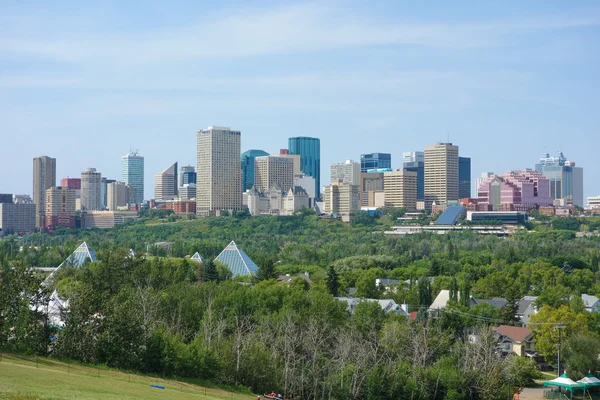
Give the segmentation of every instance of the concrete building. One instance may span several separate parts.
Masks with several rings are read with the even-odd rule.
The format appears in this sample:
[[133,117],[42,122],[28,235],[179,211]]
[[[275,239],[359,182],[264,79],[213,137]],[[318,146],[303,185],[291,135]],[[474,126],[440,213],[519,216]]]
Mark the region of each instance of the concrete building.
[[316,197],[319,198],[321,189],[320,182],[320,139],[309,137],[294,137],[288,139],[288,148],[289,154],[300,155],[300,166],[301,172],[314,178],[315,178],[315,189]]
[[197,180],[197,175],[195,171],[195,167],[194,167],[190,165],[184,165],[186,166],[181,166],[179,174],[179,178],[178,183],[180,187],[184,185],[185,184],[196,184]]
[[11,234],[16,234],[33,232],[36,227],[37,213],[36,215],[37,205],[35,204],[0,203],[0,236],[5,236]]
[[71,189],[76,190],[80,190],[81,188],[81,179],[79,178],[72,178],[66,177],[68,178],[63,178],[62,177],[60,186],[63,187],[68,187]]
[[411,152],[403,152],[402,155],[402,164],[419,162],[424,162],[424,152],[418,151],[415,151]]
[[493,175],[481,184],[478,189],[478,204],[490,206],[493,211],[528,211],[543,206],[549,206],[553,205],[553,201],[550,195],[550,181],[539,172],[532,170],[516,170],[514,171],[509,171],[501,175]]
[[416,209],[417,194],[417,173],[400,169],[399,170],[384,173],[384,196],[385,206],[404,208],[409,211],[412,211]]
[[183,199],[184,200],[188,200],[195,199],[196,197],[196,192],[197,188],[196,184],[192,183],[189,183],[179,187],[179,198]]
[[173,210],[177,214],[196,214],[196,200],[190,200],[178,198],[173,200],[167,200],[165,203],[165,209],[169,210]]
[[33,201],[33,199],[28,195],[20,194],[22,195],[15,194],[14,196],[14,200],[13,202],[17,204],[34,204]]
[[315,188],[316,182],[314,177],[303,174],[294,176],[294,187],[300,187],[304,189],[307,193],[311,202],[311,206],[312,208],[312,203],[316,197],[316,193]]
[[142,204],[144,200],[144,157],[140,156],[138,152],[131,152],[121,158],[122,168],[121,181],[126,184],[132,184],[135,188],[135,203]]
[[294,181],[294,168],[293,159],[289,158],[269,155],[257,157],[255,159],[254,174],[254,186],[259,191],[264,191],[269,189],[275,184],[279,186],[282,191],[286,191],[293,187]]
[[69,187],[54,187],[46,190],[46,205],[45,218],[46,218],[44,226],[46,230],[53,230],[59,227],[72,228],[76,228],[76,190]]
[[488,180],[488,178],[494,175],[496,175],[492,172],[482,172],[484,173],[480,173],[480,175],[476,180],[476,191],[478,190],[479,186],[483,183]]
[[323,213],[328,214],[346,216],[350,216],[360,211],[360,204],[359,185],[350,185],[344,184],[340,181],[336,181],[323,188]]
[[56,159],[46,156],[33,158],[33,202],[36,206],[36,227],[42,227],[45,222],[44,211],[45,213],[45,191],[50,188],[56,186]]
[[251,215],[255,216],[260,215],[292,215],[303,208],[309,208],[309,196],[304,188],[298,187],[291,188],[286,192],[282,192],[278,185],[273,185],[268,191],[258,191],[255,186],[246,192],[248,201],[248,209]]
[[94,228],[107,229],[114,228],[115,225],[121,224],[138,218],[137,212],[133,211],[89,211],[87,212],[83,212],[81,218],[81,227],[90,229]]
[[535,170],[549,179],[550,185],[550,196],[556,200],[564,200],[566,204],[573,204],[583,208],[583,168],[577,167],[575,161],[568,161],[562,152],[558,152],[555,156],[550,156],[549,153],[544,153],[540,159],[539,163],[535,165]]
[[338,181],[338,180],[345,184],[354,185],[360,185],[361,166],[360,163],[355,162],[351,160],[347,160],[346,162],[342,163],[336,163],[331,165],[330,170],[330,182]]
[[387,153],[371,153],[367,154],[361,154],[360,159],[361,157],[361,173],[365,173],[373,169],[391,169],[391,154]]
[[251,149],[241,154],[240,159],[241,174],[242,186],[242,191],[245,191],[249,189],[254,185],[255,169],[255,157],[266,156],[270,155],[266,151],[254,149]]
[[595,210],[600,210],[600,195],[598,196],[587,197],[587,203],[585,209],[588,210],[594,211]]
[[459,198],[471,198],[471,158],[463,157],[459,157]]
[[425,174],[424,171],[424,161],[411,161],[403,163],[403,169],[409,172],[413,172],[417,174],[417,201],[424,201]]
[[132,197],[129,192],[132,185],[127,185],[122,182],[112,182],[107,185],[107,207],[109,211],[116,211],[120,208],[127,207]]
[[232,130],[230,128],[210,126],[197,132],[197,192],[196,196],[197,214],[201,216],[220,215],[223,210],[233,211],[242,209],[241,173],[239,161],[240,154],[241,132]]
[[176,162],[167,168],[159,173],[155,174],[155,188],[154,197],[155,201],[161,201],[172,200],[177,197],[178,183],[178,178],[177,171],[178,163]]
[[116,182],[116,180],[112,179],[107,179],[106,177],[102,177],[101,180],[100,190],[101,202],[101,209],[103,210],[107,209],[108,200],[107,193],[108,184]]
[[459,148],[449,143],[439,143],[434,145],[425,147],[424,158],[424,167],[425,181],[424,194],[426,206],[429,210],[432,204],[448,203],[459,199]]
[[360,194],[360,201],[361,207],[377,207],[376,203],[376,197],[375,193],[383,193],[384,189],[384,173],[380,172],[372,172],[370,173],[361,173],[360,176],[359,190]]
[[101,202],[101,173],[97,172],[95,168],[88,168],[81,173],[81,209],[87,211],[100,210],[102,209]]
[[296,154],[291,154],[288,149],[280,149],[279,157],[289,158],[293,160],[294,176],[298,176],[303,174],[301,167],[300,155]]

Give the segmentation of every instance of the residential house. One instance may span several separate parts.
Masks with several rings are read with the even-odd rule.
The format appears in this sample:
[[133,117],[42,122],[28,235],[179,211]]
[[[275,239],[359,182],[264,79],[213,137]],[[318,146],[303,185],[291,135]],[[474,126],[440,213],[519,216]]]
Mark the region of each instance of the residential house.
[[475,305],[482,304],[488,304],[496,308],[501,309],[507,304],[507,300],[503,298],[496,298],[496,297],[489,300],[487,299],[482,299],[476,298],[471,296],[470,301],[470,307],[474,307]]
[[503,354],[508,355],[513,353],[520,356],[526,356],[535,357],[536,355],[533,338],[535,333],[527,328],[507,325],[501,325],[492,329],[497,333],[499,341],[499,347]]
[[336,297],[337,300],[347,302],[347,310],[352,314],[353,314],[357,305],[362,301],[373,302],[377,302],[383,311],[387,313],[396,313],[403,316],[408,317],[408,305],[406,304],[398,305],[394,300],[390,299],[374,299],[364,298],[342,297]]
[[516,316],[521,322],[523,326],[527,325],[532,315],[537,314],[538,310],[537,306],[535,303],[537,299],[537,296],[524,296],[518,303],[517,311]]
[[292,282],[293,280],[298,278],[303,279],[310,285],[314,282],[309,278],[309,274],[310,273],[306,272],[305,273],[301,273],[293,276],[289,274],[285,274],[285,275],[281,274],[277,277],[277,281],[282,283],[286,283],[288,284]]
[[586,294],[582,294],[581,297],[585,306],[587,312],[599,312],[600,310],[600,300],[595,296]]

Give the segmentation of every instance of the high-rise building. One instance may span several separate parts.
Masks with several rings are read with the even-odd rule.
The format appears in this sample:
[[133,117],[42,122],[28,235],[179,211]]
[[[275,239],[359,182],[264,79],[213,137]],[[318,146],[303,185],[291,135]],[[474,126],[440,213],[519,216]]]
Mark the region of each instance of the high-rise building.
[[187,183],[189,184],[184,184],[181,186],[179,188],[178,194],[180,199],[187,200],[195,199],[196,197],[196,191],[197,189],[196,184],[192,183]]
[[411,152],[403,152],[402,155],[402,160],[403,164],[409,163],[420,162],[424,162],[424,152],[418,151],[415,151]]
[[61,187],[68,187],[71,189],[76,190],[80,190],[81,188],[81,179],[79,178],[62,178],[61,181]]
[[471,158],[463,157],[459,157],[459,198],[471,198]]
[[58,227],[76,228],[76,216],[75,212],[76,198],[76,190],[66,186],[59,187],[54,187],[46,190],[46,197],[45,228],[49,230],[53,230]]
[[101,173],[97,172],[95,168],[88,168],[81,173],[81,209],[87,211],[101,210]]
[[35,231],[37,218],[36,210],[38,206],[36,204],[14,203],[0,203],[0,236],[5,236],[11,234],[16,234],[32,232]]
[[135,203],[142,204],[144,197],[144,157],[140,156],[138,152],[131,152],[122,157],[122,170],[121,181],[126,184],[130,184],[135,187],[136,197]]
[[426,208],[430,209],[433,203],[439,204],[459,200],[459,173],[458,158],[459,148],[449,143],[439,143],[434,145],[425,147],[424,156],[424,170],[425,180],[424,195]]
[[45,210],[45,191],[49,188],[56,186],[56,159],[46,156],[33,158],[33,201],[36,206],[36,227],[43,227],[45,220],[44,216]]
[[0,203],[13,203],[13,195],[11,194],[4,194],[0,193]]
[[255,170],[254,172],[255,164],[254,160],[257,157],[270,155],[268,153],[262,150],[253,149],[245,152],[241,154],[240,159],[241,174],[242,186],[242,191],[249,189],[254,186]]
[[[300,155],[300,168],[303,173],[312,177],[315,178],[315,192],[318,199],[320,196],[320,139],[309,137],[293,137],[288,139],[288,150],[290,154],[295,154]],[[310,189],[304,188],[308,191]]]
[[264,156],[256,157],[254,169],[255,174],[254,181],[254,185],[258,191],[265,191],[271,188],[274,184],[278,186],[280,191],[286,192],[293,187],[294,182],[293,165],[293,160],[289,158],[268,155],[270,156]]
[[476,191],[477,191],[480,185],[486,181],[487,181],[488,178],[494,175],[496,175],[492,172],[482,172],[476,181]]
[[384,188],[384,172],[369,172],[367,173],[360,173],[360,183],[359,187],[361,202],[361,207],[371,207],[384,206],[376,203],[376,198],[378,194],[383,194]]
[[[404,171],[413,172],[417,174],[417,200],[424,200],[425,173],[424,172],[424,161],[422,161],[423,157],[422,156],[420,161],[410,161],[404,162],[403,167]],[[421,152],[412,152],[415,153],[423,153]],[[407,157],[402,159],[408,159]]]
[[417,173],[398,168],[398,170],[384,173],[384,196],[385,206],[404,208],[407,210],[416,210],[417,194]]
[[315,178],[304,174],[294,175],[294,187],[300,187],[304,189],[308,195],[310,200],[311,205],[316,197],[316,193],[315,188],[316,190]]
[[495,211],[526,211],[543,206],[550,206],[554,203],[550,195],[550,180],[538,172],[533,170],[516,170],[514,171],[509,171],[501,175],[492,175],[478,187],[478,203],[481,205],[487,205]]
[[360,211],[359,189],[359,185],[349,185],[336,181],[327,186],[324,187],[323,198],[323,212],[326,214],[331,214],[345,216],[350,216]]
[[160,201],[173,200],[177,196],[178,184],[177,166],[178,166],[176,161],[175,163],[159,173],[155,174],[155,193],[154,198],[156,201]]
[[387,153],[371,153],[369,154],[361,154],[361,172],[365,173],[370,170],[383,169],[391,169],[391,154]]
[[360,163],[355,162],[351,160],[348,160],[344,163],[340,163],[332,164],[330,168],[330,181],[333,182],[339,180],[345,184],[356,185],[360,185]]
[[577,167],[574,161],[568,161],[562,152],[558,152],[556,156],[550,156],[549,153],[544,153],[539,163],[535,165],[535,170],[539,172],[549,179],[550,183],[550,193],[552,198],[556,200],[563,200],[583,208],[583,168]]
[[241,132],[222,127],[211,126],[197,132],[197,193],[196,198],[197,214],[202,216],[219,215],[222,210],[238,210],[242,209],[241,172],[239,161],[241,140]]
[[[102,210],[107,209],[108,205],[108,185],[117,181],[113,179],[107,179],[106,177],[102,177],[101,180],[101,208]],[[79,193],[77,193],[79,199]]]
[[117,211],[119,207],[124,207],[128,205],[130,198],[129,189],[132,185],[127,185],[122,182],[112,182],[107,185],[107,209],[110,211]]
[[179,179],[179,185],[182,186],[185,184],[196,184],[197,178],[196,172],[195,171],[195,167],[194,167],[190,165],[185,165],[180,168]]
[[291,154],[288,149],[280,149],[280,152],[279,157],[290,158],[293,160],[294,172],[294,176],[297,176],[302,174],[303,173],[301,169],[300,155],[296,154]]

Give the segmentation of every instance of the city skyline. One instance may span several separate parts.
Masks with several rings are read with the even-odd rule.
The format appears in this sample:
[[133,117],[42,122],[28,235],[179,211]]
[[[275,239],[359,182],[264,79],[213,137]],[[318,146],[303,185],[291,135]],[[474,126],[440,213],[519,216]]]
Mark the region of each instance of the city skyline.
[[[290,137],[311,136],[321,139],[321,170],[326,172],[331,164],[372,152],[393,153],[392,168],[400,168],[402,151],[419,151],[432,143],[448,141],[458,144],[462,153],[472,158],[472,182],[480,172],[532,168],[543,153],[562,151],[584,168],[584,198],[600,194],[600,162],[589,149],[600,147],[597,73],[600,57],[595,50],[599,34],[599,9],[595,1],[526,3],[516,2],[477,5],[460,1],[429,8],[426,4],[326,4],[304,3],[269,5],[262,2],[221,6],[197,3],[165,8],[157,3],[144,9],[142,19],[130,5],[68,7],[64,4],[30,6],[18,3],[6,4],[0,26],[0,55],[5,61],[0,69],[0,118],[3,122],[2,145],[13,149],[4,160],[17,171],[30,171],[30,159],[44,154],[57,159],[57,178],[76,177],[83,168],[93,165],[108,178],[120,179],[119,158],[133,145],[146,158],[144,198],[151,198],[153,176],[171,160],[194,165],[194,132],[212,124],[236,127],[244,132],[240,150],[262,149],[276,155]],[[2,192],[31,193],[26,173],[0,175]],[[210,40],[198,16],[218,26],[228,21],[231,31]],[[83,139],[94,145],[73,147]],[[320,186],[328,184],[326,173]]]

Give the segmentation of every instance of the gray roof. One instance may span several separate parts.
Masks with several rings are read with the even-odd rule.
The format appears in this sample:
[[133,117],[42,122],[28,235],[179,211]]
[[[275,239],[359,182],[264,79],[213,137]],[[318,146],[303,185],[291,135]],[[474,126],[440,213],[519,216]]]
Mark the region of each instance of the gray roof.
[[311,279],[309,277],[308,273],[301,273],[293,276],[289,274],[285,274],[285,275],[282,274],[278,276],[277,281],[285,283],[289,283],[293,280],[297,278],[304,279],[308,284],[312,284],[313,283]]
[[507,304],[507,300],[503,298],[493,298],[489,300],[487,299],[482,299],[474,298],[473,296],[472,301],[476,304],[481,304],[486,303],[494,307],[498,308],[502,308]]
[[586,308],[590,308],[594,306],[599,300],[596,296],[586,294],[582,294],[581,297]]
[[520,300],[519,299],[517,313],[519,315],[523,315],[529,306],[533,303],[534,303],[537,298],[538,297],[531,296],[527,296],[525,297],[532,298],[533,298],[533,300],[524,298]]
[[464,213],[466,209],[464,206],[449,206],[438,218],[435,223],[435,225],[456,225],[459,219]]

